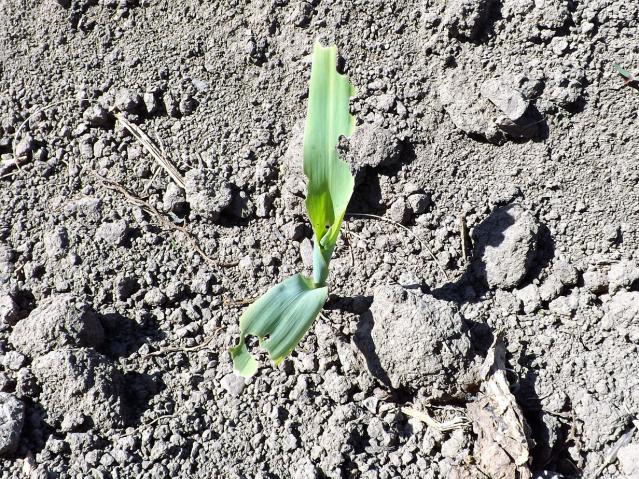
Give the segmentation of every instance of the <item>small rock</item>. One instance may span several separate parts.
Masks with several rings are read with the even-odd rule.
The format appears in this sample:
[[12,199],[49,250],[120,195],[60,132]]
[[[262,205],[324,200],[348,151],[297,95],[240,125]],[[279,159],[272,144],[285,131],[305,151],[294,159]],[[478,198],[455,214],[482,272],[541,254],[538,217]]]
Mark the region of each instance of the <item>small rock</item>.
[[11,326],[15,324],[18,319],[18,306],[10,295],[5,293],[0,293],[0,331],[5,331]]
[[184,214],[186,210],[187,204],[184,193],[175,183],[171,182],[167,186],[166,190],[163,196],[163,206],[165,210],[171,212],[175,214],[180,215]]
[[178,107],[181,115],[185,116],[190,115],[196,110],[198,103],[193,96],[188,94],[184,94],[181,99]]
[[312,462],[309,458],[304,458],[298,462],[294,467],[292,475],[292,479],[317,479],[321,478],[320,471]]
[[220,382],[221,386],[233,397],[237,397],[241,395],[246,385],[244,378],[233,373],[229,373],[222,378]]
[[473,266],[476,275],[486,280],[487,285],[491,288],[511,289],[519,285],[526,275],[533,261],[539,229],[539,224],[532,214],[516,204],[506,206],[495,209],[473,232],[474,250],[473,258],[477,258]]
[[26,359],[24,355],[16,351],[8,351],[7,353],[0,357],[0,364],[7,370],[12,371],[16,371],[20,370],[25,363]]
[[377,109],[386,112],[390,112],[395,107],[396,97],[393,93],[386,93],[378,96],[377,99]]
[[263,218],[267,217],[269,213],[273,200],[271,196],[267,193],[264,193],[257,196],[255,200],[256,216]]
[[68,237],[67,230],[63,227],[59,227],[51,231],[44,233],[43,240],[46,254],[49,258],[58,259],[66,255],[68,244]]
[[618,241],[619,237],[620,230],[618,226],[612,225],[605,225],[602,232],[603,237],[606,241],[610,243],[614,243]]
[[65,346],[74,347],[86,346],[91,347],[99,347],[104,339],[104,331],[98,317],[87,304],[80,301],[76,301],[71,294],[63,294],[47,298],[32,311],[28,317],[18,322],[10,335],[9,340],[16,350],[32,358]]
[[535,312],[541,308],[541,301],[539,289],[535,284],[530,284],[519,290],[514,291],[516,297],[522,302],[524,311],[527,315]]
[[360,184],[363,180],[366,167],[375,168],[396,164],[399,159],[401,152],[401,144],[390,131],[379,126],[371,124],[363,124],[356,128],[349,142],[349,153],[347,157],[351,163],[351,168],[355,177],[355,183]]
[[306,229],[305,224],[298,222],[289,222],[282,227],[282,231],[285,237],[290,240],[297,241],[301,240],[304,236]]
[[453,459],[458,457],[464,447],[467,438],[464,434],[463,429],[455,429],[447,440],[444,441],[441,446],[441,452],[442,456]]
[[431,200],[429,195],[419,193],[417,194],[412,194],[408,197],[407,201],[410,208],[415,215],[420,215],[426,212],[431,204]]
[[373,346],[382,371],[373,371],[374,374],[386,374],[392,387],[427,388],[454,389],[459,386],[459,378],[452,372],[464,370],[471,350],[470,341],[462,319],[451,303],[436,299],[430,295],[421,295],[415,290],[408,290],[396,285],[378,287],[374,293],[374,299],[371,309],[373,324],[370,333],[372,345],[366,343],[364,337],[358,335],[357,342],[365,355],[369,354],[367,348]]
[[237,218],[243,219],[247,219],[254,215],[255,207],[249,197],[245,191],[239,191],[234,194],[230,205],[227,209],[228,213]]
[[403,225],[409,221],[410,217],[410,211],[407,206],[406,202],[404,198],[397,198],[392,204],[389,209],[389,216],[391,220]]
[[114,245],[122,245],[126,240],[130,230],[125,220],[121,219],[110,223],[108,222],[104,223],[97,228],[95,235],[96,239],[105,241]]
[[17,449],[24,422],[24,414],[25,410],[23,402],[18,399],[13,395],[5,392],[0,392],[0,455],[5,455],[12,454]]
[[612,265],[608,273],[609,287],[611,294],[621,289],[626,289],[632,286],[635,282],[639,282],[639,266],[636,262],[629,260],[624,260]]
[[179,116],[179,105],[174,96],[170,92],[166,92],[163,96],[163,101],[164,107],[166,112],[170,117],[175,118]]
[[563,286],[570,288],[576,286],[578,282],[579,276],[577,269],[569,263],[565,261],[559,260],[554,263],[552,270],[552,274],[560,281]]
[[140,112],[143,105],[143,100],[139,93],[138,93],[126,88],[120,90],[116,93],[115,100],[115,106],[119,111],[134,114]]
[[159,108],[159,102],[157,96],[155,92],[147,92],[143,94],[143,100],[146,110],[149,115],[152,115],[158,112]]
[[551,301],[548,306],[549,311],[554,314],[559,316],[568,317],[572,317],[573,314],[577,309],[579,305],[579,298],[576,291],[571,295],[567,297],[563,296],[559,297]]
[[349,399],[349,395],[350,385],[346,378],[342,375],[338,374],[335,370],[331,369],[324,374],[324,388],[333,402],[340,404],[345,404]]
[[481,94],[490,101],[505,114],[508,118],[514,122],[521,120],[525,113],[528,107],[528,103],[520,92],[516,90],[498,78],[486,80],[481,86]]
[[98,104],[92,104],[88,109],[84,111],[83,116],[84,120],[90,125],[96,127],[105,127],[110,125],[112,121],[112,118],[108,111],[105,108]]
[[122,301],[126,301],[129,297],[139,289],[139,285],[136,279],[132,277],[126,276],[120,273],[116,277],[114,281],[114,297],[118,300]]
[[222,211],[230,205],[233,199],[229,183],[210,170],[194,169],[186,173],[185,178],[185,188],[186,198],[191,208],[191,212],[196,215],[208,218],[212,221],[216,221],[219,217]]
[[102,430],[108,430],[121,426],[123,419],[119,374],[111,362],[101,355],[89,349],[59,349],[38,357],[32,362],[32,371],[42,388],[39,400],[47,412],[48,418],[55,425],[59,425],[65,416],[74,411],[83,411],[90,416],[95,427]]
[[617,455],[621,472],[631,479],[639,478],[639,444],[635,443],[628,444],[620,448]]
[[311,268],[313,265],[313,245],[310,239],[304,238],[300,244],[300,252],[303,263],[306,268]]
[[610,330],[616,330],[623,336],[627,337],[632,343],[639,343],[639,325],[636,321],[639,316],[639,292],[635,291],[628,292],[626,291],[621,291],[613,296],[608,306],[608,310],[602,319],[601,324],[603,329]]
[[199,270],[196,274],[191,283],[191,291],[197,294],[206,295],[210,293],[211,289],[211,285],[215,284],[216,280],[214,275],[207,271],[203,270]]
[[608,289],[608,276],[604,273],[600,271],[594,270],[596,271],[586,271],[583,275],[584,289],[594,294],[600,294],[605,293]]
[[166,302],[166,297],[164,293],[158,288],[152,288],[145,294],[144,299],[145,304],[154,307],[163,306]]
[[17,145],[15,150],[15,154],[17,158],[28,157],[35,148],[35,142],[33,138],[28,134],[19,141]]
[[561,295],[564,289],[564,286],[561,282],[558,277],[553,274],[551,274],[543,283],[539,289],[539,296],[543,302],[547,302],[551,301]]
[[472,137],[480,137],[496,143],[502,139],[502,135],[494,121],[494,112],[480,94],[476,80],[466,72],[461,72],[457,69],[443,78],[438,87],[438,94],[440,102],[454,125],[460,130]]
[[292,23],[298,27],[304,27],[309,24],[313,14],[313,7],[310,2],[304,1],[297,2],[295,7],[288,19],[290,23]]
[[481,35],[483,26],[489,12],[490,0],[447,0],[442,23],[447,30],[450,37],[472,39],[476,39]]

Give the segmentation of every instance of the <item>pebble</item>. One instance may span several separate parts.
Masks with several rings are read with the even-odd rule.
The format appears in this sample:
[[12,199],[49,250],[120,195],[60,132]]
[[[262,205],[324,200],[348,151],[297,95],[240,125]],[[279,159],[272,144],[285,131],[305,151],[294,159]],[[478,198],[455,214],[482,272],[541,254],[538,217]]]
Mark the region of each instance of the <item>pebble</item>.
[[431,204],[431,200],[429,195],[423,194],[413,194],[409,196],[407,200],[410,208],[415,215],[420,215],[426,212]]
[[45,232],[43,236],[43,240],[46,254],[49,258],[56,259],[65,256],[68,248],[68,236],[66,228],[63,227],[59,227]]
[[391,205],[388,212],[390,219],[394,221],[403,225],[409,221],[411,216],[410,211],[406,202],[405,198],[397,198]]
[[18,306],[10,295],[5,293],[0,293],[0,331],[6,330],[16,322],[18,318]]
[[141,98],[140,94],[127,88],[119,90],[116,94],[115,99],[115,106],[119,111],[134,114],[139,112],[143,103],[142,96]]
[[83,116],[84,120],[92,126],[97,127],[103,127],[107,126],[111,123],[112,119],[111,115],[109,113],[105,108],[98,104],[93,104],[83,112]]
[[78,347],[82,346],[99,347],[104,339],[104,330],[98,317],[88,304],[76,299],[70,294],[60,294],[47,297],[30,313],[28,317],[19,321],[13,329],[8,339],[16,350],[32,358],[62,347]]
[[636,262],[629,260],[621,260],[611,266],[608,273],[609,287],[611,294],[621,289],[629,288],[635,282],[639,281],[639,266]]
[[96,239],[105,241],[113,245],[122,245],[126,240],[130,230],[125,220],[121,219],[116,221],[104,223],[97,228],[95,235]]
[[23,403],[13,395],[5,392],[0,392],[0,454],[11,454],[17,449],[24,422],[25,409]]
[[226,374],[221,380],[220,384],[224,390],[226,390],[231,396],[236,397],[241,395],[246,385],[244,378],[233,373]]
[[516,297],[521,301],[523,305],[523,309],[526,314],[530,314],[535,312],[541,308],[541,302],[540,291],[538,287],[533,284],[529,284],[523,288],[514,291]]

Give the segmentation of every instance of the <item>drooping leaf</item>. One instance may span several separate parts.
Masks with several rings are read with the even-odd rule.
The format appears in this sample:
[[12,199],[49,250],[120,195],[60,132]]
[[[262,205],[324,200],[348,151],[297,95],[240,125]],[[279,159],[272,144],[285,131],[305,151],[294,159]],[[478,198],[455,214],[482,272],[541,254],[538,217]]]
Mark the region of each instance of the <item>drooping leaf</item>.
[[354,128],[354,119],[349,112],[349,99],[355,92],[347,77],[336,72],[337,49],[333,46],[325,48],[317,43],[314,48],[309,94],[308,107],[304,135],[304,172],[308,179],[306,206],[313,230],[316,244],[320,249],[326,263],[330,260],[331,255],[339,234],[339,230],[354,187],[354,181],[347,163],[339,159],[336,147],[340,136],[349,136]]
[[236,372],[245,377],[253,376],[257,369],[257,362],[250,354],[245,344],[245,336],[252,335],[258,337],[261,346],[265,348],[276,365],[280,363],[292,350],[298,343],[314,321],[325,303],[328,295],[327,287],[316,287],[310,278],[297,274],[274,286],[245,310],[240,319],[240,328],[241,334],[239,344],[230,350]]

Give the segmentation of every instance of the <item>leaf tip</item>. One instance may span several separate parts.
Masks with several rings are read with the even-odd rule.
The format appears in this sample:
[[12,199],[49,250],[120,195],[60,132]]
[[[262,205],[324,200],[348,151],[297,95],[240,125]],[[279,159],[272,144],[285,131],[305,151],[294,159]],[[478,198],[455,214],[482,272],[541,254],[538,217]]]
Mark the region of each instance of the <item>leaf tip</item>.
[[243,339],[238,345],[229,350],[233,363],[234,372],[243,377],[248,378],[252,376],[257,372],[258,366],[257,362],[250,354]]

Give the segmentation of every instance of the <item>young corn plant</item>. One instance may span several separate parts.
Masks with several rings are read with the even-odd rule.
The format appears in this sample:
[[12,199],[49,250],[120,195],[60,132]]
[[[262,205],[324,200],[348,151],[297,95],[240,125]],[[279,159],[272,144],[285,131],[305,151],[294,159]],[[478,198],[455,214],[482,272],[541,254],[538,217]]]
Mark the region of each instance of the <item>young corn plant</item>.
[[276,366],[294,349],[319,314],[328,297],[327,281],[330,261],[340,233],[340,229],[354,186],[354,180],[347,163],[339,159],[336,147],[340,136],[350,136],[354,128],[354,119],[349,112],[349,99],[354,93],[354,88],[345,76],[337,73],[336,66],[337,50],[335,46],[326,48],[316,43],[313,53],[307,115],[305,124],[303,150],[303,167],[307,182],[306,210],[312,226],[314,243],[312,277],[297,274],[274,286],[245,310],[240,319],[240,338],[238,344],[230,350],[235,372],[244,377],[251,377],[257,370],[258,364],[248,351],[245,341],[248,335],[258,337],[260,345],[265,349]]

